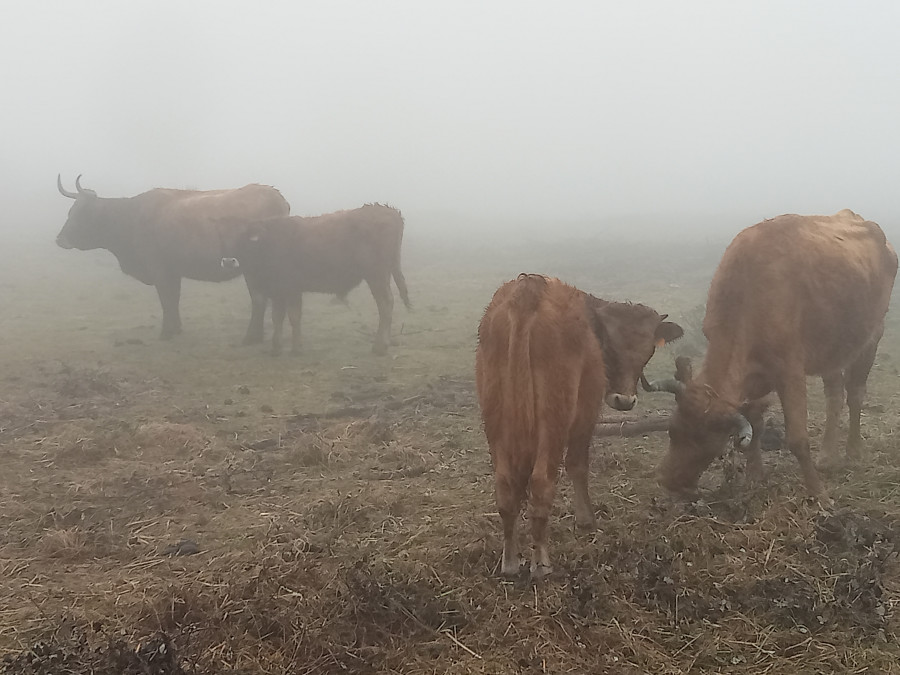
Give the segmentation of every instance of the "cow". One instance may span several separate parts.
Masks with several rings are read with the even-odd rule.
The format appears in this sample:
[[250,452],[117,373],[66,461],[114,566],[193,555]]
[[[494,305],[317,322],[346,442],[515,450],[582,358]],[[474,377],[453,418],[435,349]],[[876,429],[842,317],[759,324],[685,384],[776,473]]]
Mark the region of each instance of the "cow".
[[748,481],[753,482],[763,478],[763,465],[760,450],[764,412],[770,393],[776,392],[783,407],[787,445],[799,463],[806,489],[813,496],[822,494],[822,483],[810,456],[807,423],[807,375],[818,375],[823,379],[826,401],[826,422],[822,445],[823,466],[839,462],[838,429],[845,389],[850,412],[847,454],[855,457],[861,448],[860,415],[868,375],[874,361],[898,266],[898,257],[879,226],[846,209],[832,216],[784,215],[758,223],[740,232],[726,250],[711,282],[702,329],[709,343],[702,366],[694,377],[689,360],[676,360],[676,378],[648,384],[648,389],[675,393],[677,405],[669,425],[669,450],[660,467],[659,482],[671,492],[694,498],[700,476],[733,436],[746,455]]
[[[102,248],[108,250],[116,257],[123,272],[145,284],[155,286],[162,308],[163,317],[160,338],[166,340],[182,332],[179,305],[182,278],[219,282],[239,276],[240,271],[223,269],[220,263],[222,257],[232,255],[234,242],[245,220],[286,215],[290,212],[289,204],[276,188],[253,184],[236,189],[201,191],[156,188],[129,198],[100,198],[94,190],[82,188],[79,175],[75,182],[76,192],[66,191],[58,175],[58,190],[64,196],[74,200],[66,222],[55,241],[61,248],[87,250]],[[265,299],[251,293],[251,317],[244,343],[262,341]]]
[[646,305],[603,301],[557,279],[526,273],[500,287],[495,293],[479,325],[476,355],[476,386],[494,472],[496,502],[503,526],[504,540],[501,568],[502,575],[517,575],[520,565],[515,529],[522,504],[530,490],[530,519],[533,543],[531,574],[537,579],[551,571],[547,539],[548,518],[555,491],[559,466],[565,453],[566,470],[574,486],[575,523],[584,529],[596,525],[588,490],[589,445],[603,401],[616,410],[630,410],[636,402],[636,384],[656,348],[683,336],[682,328]]
[[407,309],[411,307],[406,283],[400,265],[404,220],[399,210],[380,204],[367,204],[359,208],[313,217],[277,217],[250,223],[237,241],[236,255],[222,259],[221,264],[225,269],[242,270],[251,294],[272,299],[273,334],[272,353],[277,356],[282,351],[282,333],[285,314],[289,317],[292,330],[292,354],[300,352],[300,325],[303,292],[333,293],[340,299],[365,280],[377,305],[379,320],[373,351],[379,355],[385,354],[389,345],[394,300],[390,283],[392,277]]

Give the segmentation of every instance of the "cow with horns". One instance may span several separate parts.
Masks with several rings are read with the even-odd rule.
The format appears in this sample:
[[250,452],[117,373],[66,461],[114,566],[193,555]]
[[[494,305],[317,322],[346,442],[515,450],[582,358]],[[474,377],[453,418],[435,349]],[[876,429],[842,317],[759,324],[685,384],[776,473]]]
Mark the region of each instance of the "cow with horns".
[[[219,282],[240,276],[240,270],[223,268],[219,261],[233,254],[234,245],[247,221],[289,214],[290,206],[279,191],[273,187],[254,184],[235,189],[201,191],[156,188],[129,198],[100,198],[94,190],[82,188],[79,175],[75,182],[76,192],[65,190],[58,175],[58,190],[64,196],[75,200],[69,211],[67,221],[55,240],[61,248],[87,250],[102,248],[112,252],[124,273],[156,288],[163,312],[161,339],[167,339],[181,332],[179,305],[182,278]],[[251,317],[244,343],[262,341],[266,298],[251,293]]]
[[766,397],[777,391],[784,413],[787,445],[799,463],[807,490],[814,496],[822,492],[821,482],[810,455],[807,425],[807,375],[818,375],[823,379],[826,402],[826,422],[821,451],[823,465],[839,462],[838,432],[845,391],[850,414],[847,454],[855,457],[861,448],[860,417],[868,375],[874,362],[898,266],[898,257],[879,226],[846,209],[832,216],[783,215],[751,226],[738,234],[724,254],[711,283],[703,329],[709,344],[702,367],[694,377],[688,359],[677,359],[675,378],[644,385],[646,389],[674,393],[677,405],[669,426],[670,447],[660,469],[660,482],[669,491],[694,496],[700,476],[722,450],[731,435],[746,454],[748,480],[759,480],[763,473],[760,444]]

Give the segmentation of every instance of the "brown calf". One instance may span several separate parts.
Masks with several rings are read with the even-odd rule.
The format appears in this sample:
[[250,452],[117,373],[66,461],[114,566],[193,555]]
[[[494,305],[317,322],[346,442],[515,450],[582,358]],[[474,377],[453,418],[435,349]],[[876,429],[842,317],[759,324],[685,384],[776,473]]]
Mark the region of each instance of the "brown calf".
[[700,475],[723,450],[730,435],[736,433],[746,455],[748,479],[758,480],[763,472],[760,444],[766,395],[777,391],[784,411],[787,445],[799,462],[807,490],[814,495],[821,493],[821,483],[810,456],[807,426],[807,375],[819,375],[823,379],[827,401],[825,432],[822,445],[825,464],[838,461],[838,424],[846,390],[850,411],[848,454],[856,454],[861,446],[860,415],[868,374],[873,365],[898,266],[897,256],[879,226],[846,209],[832,216],[785,215],[756,224],[740,232],[725,252],[710,287],[703,331],[709,342],[703,366],[695,378],[685,360],[678,364],[676,379],[650,384],[651,389],[675,392],[677,405],[669,427],[670,447],[661,469],[660,483],[672,492],[694,495]]
[[603,400],[616,409],[629,410],[636,400],[636,384],[656,347],[680,337],[683,330],[647,306],[603,301],[558,280],[537,275],[522,275],[498,288],[480,323],[476,362],[477,389],[495,475],[495,495],[504,530],[502,574],[517,574],[520,564],[514,526],[529,487],[531,496],[530,518],[534,548],[530,573],[537,578],[551,571],[547,542],[547,526],[560,464],[566,451],[566,470],[574,484],[576,524],[589,528],[596,522],[587,487],[590,442]]

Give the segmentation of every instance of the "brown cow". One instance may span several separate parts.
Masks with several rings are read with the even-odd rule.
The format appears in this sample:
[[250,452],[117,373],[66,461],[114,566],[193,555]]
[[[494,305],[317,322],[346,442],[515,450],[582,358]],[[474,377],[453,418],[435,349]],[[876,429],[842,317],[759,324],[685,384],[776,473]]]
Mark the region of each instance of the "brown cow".
[[[234,242],[242,227],[241,221],[289,214],[289,205],[276,188],[253,184],[238,189],[202,191],[166,189],[154,189],[130,198],[99,198],[94,190],[81,188],[79,176],[76,180],[77,193],[65,190],[58,175],[58,188],[61,194],[74,200],[66,222],[56,239],[61,248],[86,250],[105,248],[115,255],[123,272],[146,284],[155,286],[161,303],[163,315],[161,338],[167,339],[182,331],[179,309],[181,278],[219,282],[239,276],[239,271],[223,269],[220,262],[224,256],[233,255]],[[251,290],[252,312],[245,343],[262,340],[265,299],[253,295]]]
[[723,450],[729,436],[735,433],[747,457],[747,478],[757,481],[763,474],[760,444],[766,395],[777,392],[783,406],[788,447],[798,460],[808,492],[818,495],[822,486],[810,456],[807,428],[807,375],[820,375],[827,395],[826,424],[822,447],[825,464],[838,460],[838,427],[845,387],[851,413],[847,455],[856,455],[861,445],[860,414],[867,379],[882,332],[899,261],[879,226],[846,209],[832,216],[783,215],[742,230],[728,247],[711,283],[703,329],[709,343],[702,369],[692,378],[688,361],[679,362],[676,379],[651,384],[649,388],[676,393],[677,409],[670,422],[670,449],[661,467],[660,483],[673,492],[694,495],[700,475]]
[[504,528],[504,544],[501,570],[504,575],[517,574],[520,564],[514,526],[530,485],[530,518],[534,549],[530,573],[537,578],[550,571],[547,537],[547,523],[557,480],[558,469],[567,447],[566,469],[574,485],[576,523],[581,527],[592,527],[596,521],[588,493],[589,446],[602,401],[619,410],[631,410],[636,399],[636,384],[656,347],[681,337],[682,329],[645,305],[603,301],[555,279],[536,275],[522,275],[498,288],[480,323],[476,356],[477,389],[495,476],[495,497]]
[[406,283],[400,267],[400,258],[404,224],[400,211],[380,204],[368,204],[360,208],[314,217],[281,217],[250,223],[246,232],[239,238],[235,256],[221,260],[222,267],[243,270],[250,292],[272,298],[274,327],[272,349],[274,354],[280,354],[284,317],[288,315],[292,329],[292,353],[300,350],[300,325],[303,292],[335,293],[340,299],[363,281],[367,282],[378,308],[379,323],[374,345],[375,354],[385,354],[389,343],[394,299],[390,284],[392,276],[407,309],[410,305]]

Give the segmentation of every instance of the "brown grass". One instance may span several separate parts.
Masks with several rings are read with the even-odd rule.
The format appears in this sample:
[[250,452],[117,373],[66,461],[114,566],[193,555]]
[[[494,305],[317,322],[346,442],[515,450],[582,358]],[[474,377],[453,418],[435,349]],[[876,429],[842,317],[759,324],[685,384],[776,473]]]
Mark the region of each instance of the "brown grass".
[[[594,445],[591,487],[600,526],[594,533],[575,531],[568,480],[562,477],[550,534],[556,572],[540,584],[497,577],[500,543],[490,467],[472,383],[473,330],[496,285],[525,269],[557,274],[608,297],[646,301],[691,326],[687,349],[703,347],[693,325],[708,275],[671,263],[671,246],[654,254],[667,257],[667,277],[633,282],[607,247],[578,243],[566,255],[522,250],[521,257],[457,266],[407,255],[407,277],[418,310],[397,315],[397,345],[386,360],[369,355],[375,308],[362,291],[353,293],[349,310],[312,297],[307,304],[304,356],[274,360],[259,349],[238,347],[246,307],[240,285],[185,285],[185,335],[166,345],[156,341],[155,297],[117,271],[71,254],[47,283],[54,306],[11,308],[10,338],[0,353],[5,374],[0,416],[0,671],[4,673],[504,673],[771,673],[898,672],[900,505],[896,391],[900,327],[892,318],[871,382],[865,459],[826,477],[836,506],[827,510],[805,498],[792,456],[776,448],[765,453],[771,476],[762,487],[745,486],[742,459],[730,452],[703,477],[704,499],[689,505],[671,501],[656,488],[653,471],[665,447],[665,436],[655,433],[597,438]],[[631,420],[646,421],[672,405],[664,395],[644,395]],[[818,384],[812,384],[811,429],[821,430],[823,408]],[[651,362],[651,378],[671,370],[671,349]],[[651,270],[654,251],[640,252]],[[622,420],[610,413],[611,432]]]

